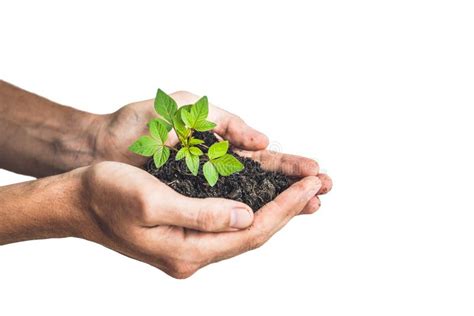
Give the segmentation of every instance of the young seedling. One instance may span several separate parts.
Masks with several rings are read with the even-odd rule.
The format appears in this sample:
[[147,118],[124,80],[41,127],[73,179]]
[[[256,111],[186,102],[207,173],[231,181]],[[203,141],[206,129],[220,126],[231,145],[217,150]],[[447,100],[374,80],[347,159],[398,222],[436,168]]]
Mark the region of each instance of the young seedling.
[[[129,150],[137,154],[147,157],[153,157],[156,168],[159,168],[165,164],[169,158],[170,154],[170,149],[177,151],[175,158],[177,160],[185,159],[186,166],[194,176],[198,175],[201,157],[206,157],[208,161],[203,166],[203,174],[210,186],[214,186],[218,182],[219,175],[224,176],[228,176],[234,173],[241,171],[244,167],[242,163],[232,155],[227,153],[229,146],[228,141],[217,142],[210,146],[205,156],[201,148],[208,148],[203,145],[204,141],[193,136],[194,131],[202,132],[209,131],[216,127],[216,124],[207,120],[208,112],[208,100],[206,95],[193,104],[183,106],[178,109],[176,102],[162,90],[158,89],[154,104],[155,111],[162,117],[149,121],[148,126],[150,135],[142,136],[129,147]],[[173,129],[175,131],[182,147],[178,150],[165,144],[169,133]]]
[[211,186],[214,186],[217,181],[218,181],[219,175],[224,176],[228,176],[232,174],[240,171],[243,169],[243,165],[232,155],[227,153],[229,146],[229,141],[222,141],[215,143],[209,147],[207,154],[208,160],[203,166],[203,173],[206,179]]

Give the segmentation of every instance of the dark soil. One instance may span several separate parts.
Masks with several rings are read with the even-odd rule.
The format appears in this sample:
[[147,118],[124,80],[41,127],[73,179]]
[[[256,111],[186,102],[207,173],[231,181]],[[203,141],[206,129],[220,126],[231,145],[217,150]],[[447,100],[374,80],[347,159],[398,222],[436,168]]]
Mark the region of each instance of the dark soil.
[[[202,165],[205,161],[201,157],[201,165],[198,176],[193,176],[187,169],[184,159],[177,161],[175,159],[175,151],[171,152],[170,158],[166,164],[157,170],[151,158],[145,165],[145,170],[167,184],[178,192],[184,195],[197,198],[216,197],[226,198],[240,201],[250,206],[255,212],[264,205],[272,200],[283,191],[291,184],[292,180],[288,177],[278,172],[264,171],[259,162],[240,156],[229,149],[229,153],[232,154],[244,164],[245,168],[241,172],[225,177],[219,177],[218,181],[214,187],[209,186],[202,173]],[[203,133],[196,133],[194,137],[204,140],[206,145],[209,146],[218,140],[210,131]]]

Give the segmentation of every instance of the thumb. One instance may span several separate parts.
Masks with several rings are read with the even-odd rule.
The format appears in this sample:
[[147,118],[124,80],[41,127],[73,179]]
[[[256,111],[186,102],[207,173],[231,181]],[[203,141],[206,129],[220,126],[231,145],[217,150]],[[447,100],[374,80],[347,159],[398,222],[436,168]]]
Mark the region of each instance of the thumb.
[[253,212],[250,207],[243,203],[231,200],[220,198],[206,198],[202,199],[196,198],[190,198],[182,196],[178,199],[176,199],[172,205],[161,212],[159,219],[160,224],[165,225],[171,225],[184,227],[201,231],[212,232],[233,231],[246,228],[252,224],[254,217]]

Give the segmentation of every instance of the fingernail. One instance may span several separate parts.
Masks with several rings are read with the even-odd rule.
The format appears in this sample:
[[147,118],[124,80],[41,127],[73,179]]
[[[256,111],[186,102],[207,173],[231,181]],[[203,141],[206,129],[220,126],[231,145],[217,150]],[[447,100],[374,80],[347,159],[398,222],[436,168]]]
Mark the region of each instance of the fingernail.
[[236,228],[240,229],[248,227],[252,222],[253,221],[253,217],[249,210],[248,210],[244,208],[237,207],[239,208],[234,208],[231,212],[230,225],[232,228]]

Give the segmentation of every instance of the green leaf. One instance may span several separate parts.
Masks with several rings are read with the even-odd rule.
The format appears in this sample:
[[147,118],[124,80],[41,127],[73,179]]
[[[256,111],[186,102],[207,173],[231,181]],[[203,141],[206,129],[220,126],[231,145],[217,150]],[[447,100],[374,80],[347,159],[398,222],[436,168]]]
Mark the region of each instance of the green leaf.
[[189,150],[191,154],[198,156],[203,155],[203,152],[198,147],[192,146],[194,147],[189,147]]
[[204,143],[204,141],[200,139],[193,138],[189,141],[189,145],[198,145]]
[[194,119],[192,115],[189,111],[185,110],[182,110],[181,113],[181,117],[183,121],[187,127],[192,128],[194,127]]
[[211,161],[207,161],[203,166],[203,172],[204,176],[211,187],[212,187],[217,183],[219,176],[219,175],[215,167]]
[[149,128],[151,136],[163,144],[164,144],[168,136],[168,132],[166,127],[162,121],[156,120],[152,120],[149,124]]
[[222,141],[214,143],[212,146],[210,146],[207,154],[210,159],[215,159],[220,157],[227,153],[227,151],[229,147],[229,142],[227,141]]
[[244,169],[244,167],[242,163],[236,158],[230,154],[225,154],[225,155],[221,157],[214,160],[213,159],[213,163],[219,174],[223,176],[227,176],[240,171]]
[[191,106],[190,112],[194,119],[194,125],[198,122],[205,121],[208,115],[208,100],[206,96],[204,96],[198,100],[195,104]]
[[188,137],[187,136],[187,132],[188,132],[186,129],[185,124],[182,119],[181,115],[182,111],[186,110],[188,111],[191,106],[192,105],[186,105],[181,107],[180,107],[175,114],[173,118],[173,125],[178,135],[180,135],[184,138]]
[[172,122],[174,115],[177,110],[177,105],[175,101],[168,95],[160,89],[158,89],[154,103],[154,107],[157,113],[159,114],[168,121]]
[[190,110],[192,106],[192,104],[186,104],[188,105],[184,105],[179,108],[178,111],[184,111],[182,110],[190,111]]
[[153,138],[149,136],[141,136],[138,140],[133,143],[128,149],[133,152],[140,155],[148,157],[150,157],[156,152],[158,148],[161,144],[156,140]]
[[206,121],[197,122],[197,123],[194,127],[194,129],[200,132],[208,131],[214,129],[216,126],[216,124],[212,122],[208,121],[204,120]]
[[193,128],[197,125],[205,122],[208,114],[208,100],[205,96],[200,99],[187,110],[183,110],[181,114],[182,119],[187,127]]
[[165,120],[161,118],[156,118],[152,119],[148,124],[148,128],[149,127],[152,121],[158,121],[162,123],[166,128],[168,132],[170,132],[172,128],[172,125],[168,122]]
[[183,147],[176,153],[175,160],[179,160],[183,159],[188,151],[188,147]]
[[173,120],[173,122],[174,128],[178,136],[182,138],[186,138],[188,133],[188,131],[183,122],[180,116],[181,115],[178,111]]
[[185,161],[188,168],[194,176],[197,176],[199,168],[199,157],[195,155],[192,154],[188,151],[186,154]]
[[170,154],[170,152],[169,148],[164,146],[160,146],[153,156],[153,158],[156,168],[159,168],[166,163],[169,158]]

